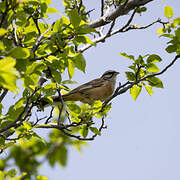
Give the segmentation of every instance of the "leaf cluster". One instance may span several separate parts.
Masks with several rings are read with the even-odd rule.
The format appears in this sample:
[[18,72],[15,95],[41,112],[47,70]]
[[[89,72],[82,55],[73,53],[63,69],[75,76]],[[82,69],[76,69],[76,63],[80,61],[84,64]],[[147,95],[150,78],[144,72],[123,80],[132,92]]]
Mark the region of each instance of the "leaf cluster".
[[[135,82],[134,86],[130,89],[130,93],[134,100],[136,100],[140,93],[142,89],[144,86],[149,95],[152,95],[153,93],[153,87],[159,88],[163,88],[163,84],[161,80],[153,75],[157,74],[156,73],[160,71],[160,70],[156,64],[157,63],[162,61],[161,57],[160,56],[155,54],[142,56],[140,55],[137,59],[132,55],[128,55],[125,53],[119,53],[120,55],[129,59],[132,61],[132,65],[128,66],[131,71],[124,72],[126,73],[127,80],[130,82]],[[142,82],[143,78],[145,80]]]
[[[43,155],[52,167],[57,163],[65,167],[67,160],[68,146],[75,146],[79,151],[84,143],[77,140],[72,140],[59,130],[55,130],[49,134],[49,139],[47,143],[36,133],[34,128],[42,119],[32,115],[32,110],[38,111],[36,107],[42,96],[49,99],[56,93],[58,88],[69,91],[67,84],[75,83],[71,81],[76,69],[85,72],[86,64],[85,58],[82,54],[77,52],[77,47],[86,44],[90,44],[94,45],[88,36],[96,32],[94,29],[86,27],[88,18],[86,12],[85,7],[82,3],[74,1],[63,1],[65,8],[65,14],[60,16],[60,14],[54,7],[49,7],[51,0],[43,0],[39,1],[35,0],[18,1],[15,0],[11,1],[4,1],[0,2],[0,94],[1,98],[0,103],[0,145],[1,153],[10,148],[10,152],[7,158],[1,160],[1,170],[5,170],[9,165],[9,160],[14,159],[16,166],[18,166],[21,172],[26,172],[26,177],[37,176],[37,169],[41,163],[37,157]],[[10,91],[16,94],[16,102],[9,102],[10,106],[8,110],[4,111],[7,101],[2,101]],[[45,20],[48,18],[49,13],[56,13],[61,17],[51,24],[47,24]],[[17,173],[13,170],[13,175],[8,170],[1,173],[2,177],[12,177]],[[66,69],[69,75],[69,80],[62,80],[61,75]],[[39,82],[44,75],[49,82],[45,85]]]

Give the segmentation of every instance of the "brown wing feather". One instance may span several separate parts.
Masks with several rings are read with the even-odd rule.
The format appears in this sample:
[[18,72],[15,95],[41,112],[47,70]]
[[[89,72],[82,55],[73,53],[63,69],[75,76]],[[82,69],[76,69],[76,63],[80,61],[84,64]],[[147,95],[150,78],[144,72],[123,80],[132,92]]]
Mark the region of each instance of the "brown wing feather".
[[[63,100],[66,101],[80,101],[85,103],[92,104],[93,100],[93,98],[91,98],[91,94],[92,93],[88,93],[90,89],[90,92],[95,88],[97,88],[103,86],[105,82],[104,79],[100,78],[93,80],[86,83],[74,89],[68,93],[62,96]],[[53,100],[56,104],[56,102],[60,102],[60,98],[58,96],[54,96],[56,97],[53,97]]]
[[74,89],[68,93],[64,95],[64,96],[73,94],[78,92],[81,93],[85,92],[85,91],[90,89],[93,88],[99,87],[103,85],[104,83],[104,79],[100,78],[96,79],[95,79],[84,84]]

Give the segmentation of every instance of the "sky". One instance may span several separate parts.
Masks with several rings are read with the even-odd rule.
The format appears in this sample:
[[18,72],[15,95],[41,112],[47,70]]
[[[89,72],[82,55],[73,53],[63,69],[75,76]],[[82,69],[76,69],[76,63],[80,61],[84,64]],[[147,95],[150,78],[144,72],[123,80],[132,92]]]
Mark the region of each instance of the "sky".
[[[89,143],[89,146],[84,147],[81,154],[73,148],[69,148],[67,167],[63,168],[57,164],[53,169],[46,162],[40,170],[40,173],[47,176],[51,180],[85,180],[100,179],[107,180],[111,179],[134,180],[180,180],[180,99],[180,86],[179,82],[180,72],[180,63],[176,61],[176,64],[160,77],[164,85],[164,89],[154,89],[154,94],[150,97],[144,89],[138,98],[135,102],[130,95],[129,91],[126,93],[113,99],[112,108],[109,114],[109,117],[104,120],[108,128],[103,131],[101,136],[97,137],[94,141]],[[127,71],[131,61],[118,55],[122,51],[136,56],[148,54],[158,54],[163,58],[163,62],[159,63],[159,67],[162,68],[172,60],[175,54],[168,54],[164,51],[167,42],[166,38],[159,37],[156,32],[162,25],[154,25],[153,27],[145,30],[136,30],[125,33],[118,34],[88,50],[83,54],[87,63],[86,72],[85,74],[77,70],[73,79],[81,84],[101,76],[106,70],[113,69],[120,72],[117,81],[122,83],[126,82],[125,71]],[[163,15],[163,10],[165,5],[170,5],[174,10],[175,16],[180,16],[179,10],[180,4],[178,0],[172,1],[168,0],[164,1],[157,0],[150,3],[146,6],[148,8],[147,12],[140,16],[137,14],[132,24],[147,25],[161,17],[163,21],[167,20]],[[89,9],[95,8],[95,11],[91,13],[92,20],[99,16],[98,8],[100,1],[90,0],[92,1],[84,1]],[[53,0],[51,6],[61,10],[61,1]],[[117,27],[120,26],[129,15],[118,18]],[[52,17],[53,21],[58,19],[58,15]]]

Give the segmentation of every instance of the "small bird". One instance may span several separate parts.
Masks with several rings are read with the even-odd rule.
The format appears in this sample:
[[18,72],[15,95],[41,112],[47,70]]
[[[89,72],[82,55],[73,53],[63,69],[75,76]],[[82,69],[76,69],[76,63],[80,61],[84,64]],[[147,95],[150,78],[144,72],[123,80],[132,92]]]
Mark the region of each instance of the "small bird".
[[62,100],[65,101],[81,101],[82,103],[86,103],[90,105],[93,104],[94,101],[98,100],[103,101],[107,99],[107,98],[111,96],[114,90],[116,81],[116,77],[120,73],[113,70],[109,70],[105,72],[101,77],[88,82],[74,89],[68,93],[64,95],[62,95],[62,99],[58,96],[54,96],[52,97],[53,101],[51,104],[47,102],[43,101],[42,102],[42,106],[48,106],[54,104],[58,104],[62,102]]

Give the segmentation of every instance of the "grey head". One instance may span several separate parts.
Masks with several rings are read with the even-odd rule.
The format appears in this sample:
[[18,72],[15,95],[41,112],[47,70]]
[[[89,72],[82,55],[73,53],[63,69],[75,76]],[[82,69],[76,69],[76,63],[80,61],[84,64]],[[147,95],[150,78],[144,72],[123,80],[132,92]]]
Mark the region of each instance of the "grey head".
[[105,72],[104,73],[101,77],[101,78],[106,79],[111,79],[116,77],[116,76],[120,73],[114,70],[109,70]]

